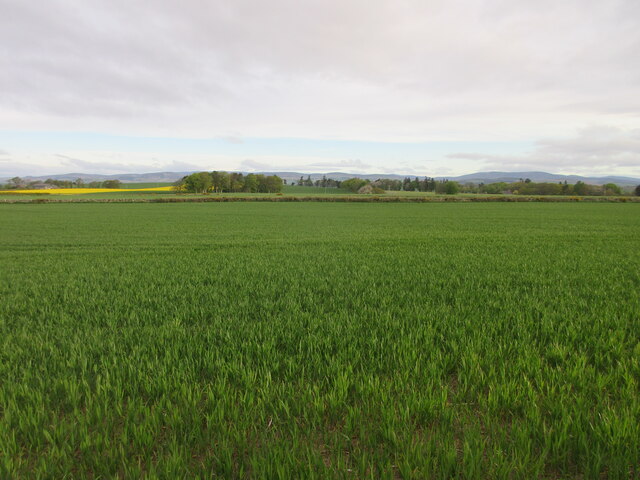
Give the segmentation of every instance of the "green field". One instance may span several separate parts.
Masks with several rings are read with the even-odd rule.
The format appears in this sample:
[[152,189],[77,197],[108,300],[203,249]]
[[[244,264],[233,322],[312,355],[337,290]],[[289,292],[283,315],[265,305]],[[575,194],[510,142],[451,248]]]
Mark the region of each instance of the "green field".
[[173,182],[141,182],[139,183],[122,183],[120,188],[131,189],[149,188],[162,187],[167,187],[175,185]]
[[330,194],[352,194],[355,193],[347,189],[341,188],[332,188],[314,187],[291,185],[284,185],[282,192],[285,194],[315,195]]
[[193,203],[189,204],[0,204],[0,478],[454,478],[638,478],[640,466],[640,204],[508,204]]

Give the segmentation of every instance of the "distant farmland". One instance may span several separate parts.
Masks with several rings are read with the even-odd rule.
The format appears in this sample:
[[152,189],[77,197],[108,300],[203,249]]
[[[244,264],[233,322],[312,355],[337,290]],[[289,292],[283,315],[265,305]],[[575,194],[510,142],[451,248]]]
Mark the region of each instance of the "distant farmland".
[[142,189],[158,187],[171,187],[173,184],[173,182],[147,182],[145,183],[123,183],[121,187],[124,189]]
[[640,204],[532,203],[353,204],[349,203],[189,203],[181,204],[0,204],[0,478],[154,478],[212,477],[231,478],[626,478],[640,475]]

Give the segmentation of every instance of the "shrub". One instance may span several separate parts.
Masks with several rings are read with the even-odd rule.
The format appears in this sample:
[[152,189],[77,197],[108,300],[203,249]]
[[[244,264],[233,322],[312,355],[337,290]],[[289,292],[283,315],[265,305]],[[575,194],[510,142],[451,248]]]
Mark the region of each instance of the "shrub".
[[459,193],[460,189],[458,182],[452,181],[443,181],[443,182],[436,184],[436,193],[443,194],[451,195]]

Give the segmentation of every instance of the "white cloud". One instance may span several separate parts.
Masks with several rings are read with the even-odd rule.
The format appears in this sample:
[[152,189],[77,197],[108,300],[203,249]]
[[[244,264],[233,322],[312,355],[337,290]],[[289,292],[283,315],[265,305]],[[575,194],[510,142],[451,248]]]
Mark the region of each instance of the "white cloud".
[[348,160],[337,160],[329,161],[316,162],[308,165],[308,167],[331,169],[350,169],[363,172],[371,169],[372,165],[363,161],[358,159]]
[[239,165],[239,170],[246,171],[255,171],[268,170],[274,168],[270,164],[258,161],[251,159],[246,159],[241,161]]

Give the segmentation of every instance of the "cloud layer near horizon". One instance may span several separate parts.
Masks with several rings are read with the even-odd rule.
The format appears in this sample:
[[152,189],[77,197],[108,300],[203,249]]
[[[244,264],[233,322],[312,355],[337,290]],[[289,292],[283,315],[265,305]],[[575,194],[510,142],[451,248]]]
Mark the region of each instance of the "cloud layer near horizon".
[[[501,0],[295,1],[291,0],[214,2],[196,1],[50,1],[45,4],[21,0],[0,0],[0,130],[82,131],[160,137],[223,138],[240,143],[244,137],[266,137],[402,142],[530,142],[536,145],[531,152],[506,155],[496,151],[456,152],[437,157],[388,159],[389,168],[404,161],[407,168],[419,169],[426,161],[442,169],[475,165],[479,168],[513,169],[514,164],[543,168],[545,163],[563,169],[607,168],[613,173],[640,174],[637,139],[640,117],[640,5],[636,0],[584,0],[550,1]],[[327,159],[323,152],[309,151],[308,167],[357,161],[340,155]],[[264,152],[264,158],[230,159],[228,169],[238,162],[291,161],[286,151]],[[151,159],[131,158],[143,165],[152,165]],[[24,162],[24,152],[15,152],[14,161]],[[48,152],[72,157],[72,150]],[[366,150],[357,160],[368,166]],[[14,153],[11,144],[0,147]],[[187,155],[175,161],[188,162]]]

